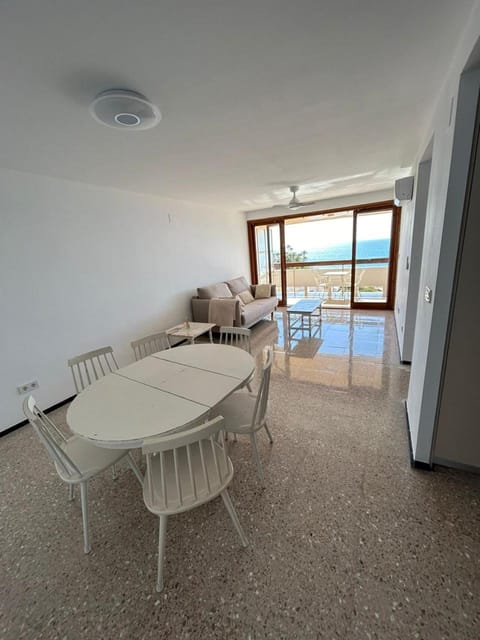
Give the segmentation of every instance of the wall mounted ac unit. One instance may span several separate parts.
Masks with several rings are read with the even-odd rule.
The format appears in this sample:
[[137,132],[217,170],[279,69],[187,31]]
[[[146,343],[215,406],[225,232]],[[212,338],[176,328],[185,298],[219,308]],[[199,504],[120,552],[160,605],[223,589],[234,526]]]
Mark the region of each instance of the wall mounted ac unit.
[[403,201],[409,201],[413,199],[414,180],[414,176],[409,176],[395,181],[394,192],[394,199],[395,205],[400,206]]

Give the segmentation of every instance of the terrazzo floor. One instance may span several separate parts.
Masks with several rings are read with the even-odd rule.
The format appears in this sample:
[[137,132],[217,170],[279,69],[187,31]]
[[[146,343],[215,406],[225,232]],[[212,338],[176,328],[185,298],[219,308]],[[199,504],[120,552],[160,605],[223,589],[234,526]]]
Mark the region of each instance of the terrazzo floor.
[[[115,483],[109,473],[93,480],[90,489],[91,554],[83,555],[80,501],[68,502],[67,492],[29,426],[0,438],[0,638],[11,639],[225,639],[433,639],[479,640],[480,634],[480,549],[479,476],[440,468],[431,473],[410,468],[404,406],[409,374],[408,367],[400,365],[391,312],[324,310],[321,331],[310,339],[299,334],[288,338],[284,313],[277,313],[275,322],[263,321],[253,331],[253,349],[259,355],[264,344],[275,344],[268,421],[274,440],[273,446],[260,434],[259,445],[266,476],[266,489],[259,488],[247,438],[229,446],[236,473],[230,491],[251,546],[242,549],[220,499],[197,509],[168,519],[164,593],[155,593],[157,519],[144,508],[140,486],[130,471],[123,467]],[[65,427],[65,407],[49,415]]]

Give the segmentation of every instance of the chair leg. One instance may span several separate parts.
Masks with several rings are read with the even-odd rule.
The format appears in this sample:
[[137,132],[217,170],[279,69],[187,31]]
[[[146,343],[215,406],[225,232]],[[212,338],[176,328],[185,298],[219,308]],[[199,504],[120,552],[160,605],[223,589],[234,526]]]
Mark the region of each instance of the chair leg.
[[269,440],[271,444],[273,443],[273,439],[266,423],[265,422],[264,427],[268,436]]
[[127,462],[130,467],[134,473],[142,487],[143,487],[144,479],[138,466],[131,452],[130,451],[127,455]]
[[237,439],[237,435],[234,431],[233,434],[233,441],[235,442],[239,441]]
[[259,455],[257,446],[256,437],[255,433],[250,433],[250,437],[253,453],[254,460],[257,468],[257,473],[259,478],[262,483],[264,479],[262,466]]
[[248,383],[246,384],[247,390],[251,393],[253,393],[253,391],[252,387],[250,383]]
[[112,466],[112,479],[115,481],[117,479],[116,466],[114,463]]
[[91,551],[91,547],[89,539],[89,532],[88,509],[88,481],[84,481],[80,483],[81,497],[82,516],[83,524],[84,546],[84,551],[87,555]]
[[71,483],[69,485],[69,501],[73,501],[74,499],[74,485],[75,484]]
[[158,560],[158,567],[156,588],[157,592],[161,592],[164,586],[163,577],[163,564],[165,548],[167,523],[168,516],[164,515],[159,515],[159,537]]
[[248,547],[248,540],[242,528],[235,509],[232,503],[231,499],[227,490],[225,489],[221,494],[223,501],[238,534],[240,538],[241,542],[244,547]]

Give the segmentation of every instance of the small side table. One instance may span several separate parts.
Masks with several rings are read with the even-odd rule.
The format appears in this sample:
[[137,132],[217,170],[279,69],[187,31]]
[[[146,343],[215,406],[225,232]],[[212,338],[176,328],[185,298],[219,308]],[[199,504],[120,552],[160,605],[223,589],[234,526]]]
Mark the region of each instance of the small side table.
[[214,323],[189,322],[189,327],[187,328],[184,323],[175,326],[166,330],[167,335],[170,335],[175,337],[184,338],[188,340],[190,344],[194,344],[196,338],[208,332],[210,341],[210,343],[213,343],[212,330],[215,325]]

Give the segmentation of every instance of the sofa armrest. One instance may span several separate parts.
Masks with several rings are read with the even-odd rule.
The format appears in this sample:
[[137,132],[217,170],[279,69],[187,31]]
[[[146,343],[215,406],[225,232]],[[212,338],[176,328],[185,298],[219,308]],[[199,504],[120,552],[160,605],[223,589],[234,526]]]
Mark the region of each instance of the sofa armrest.
[[[276,285],[270,283],[270,296],[272,297],[276,297]],[[255,292],[257,285],[252,284],[251,287],[251,291],[253,296],[255,297]]]
[[191,301],[192,311],[192,318],[194,322],[199,322],[208,323],[208,314],[210,299],[201,299],[197,297],[193,297]]

